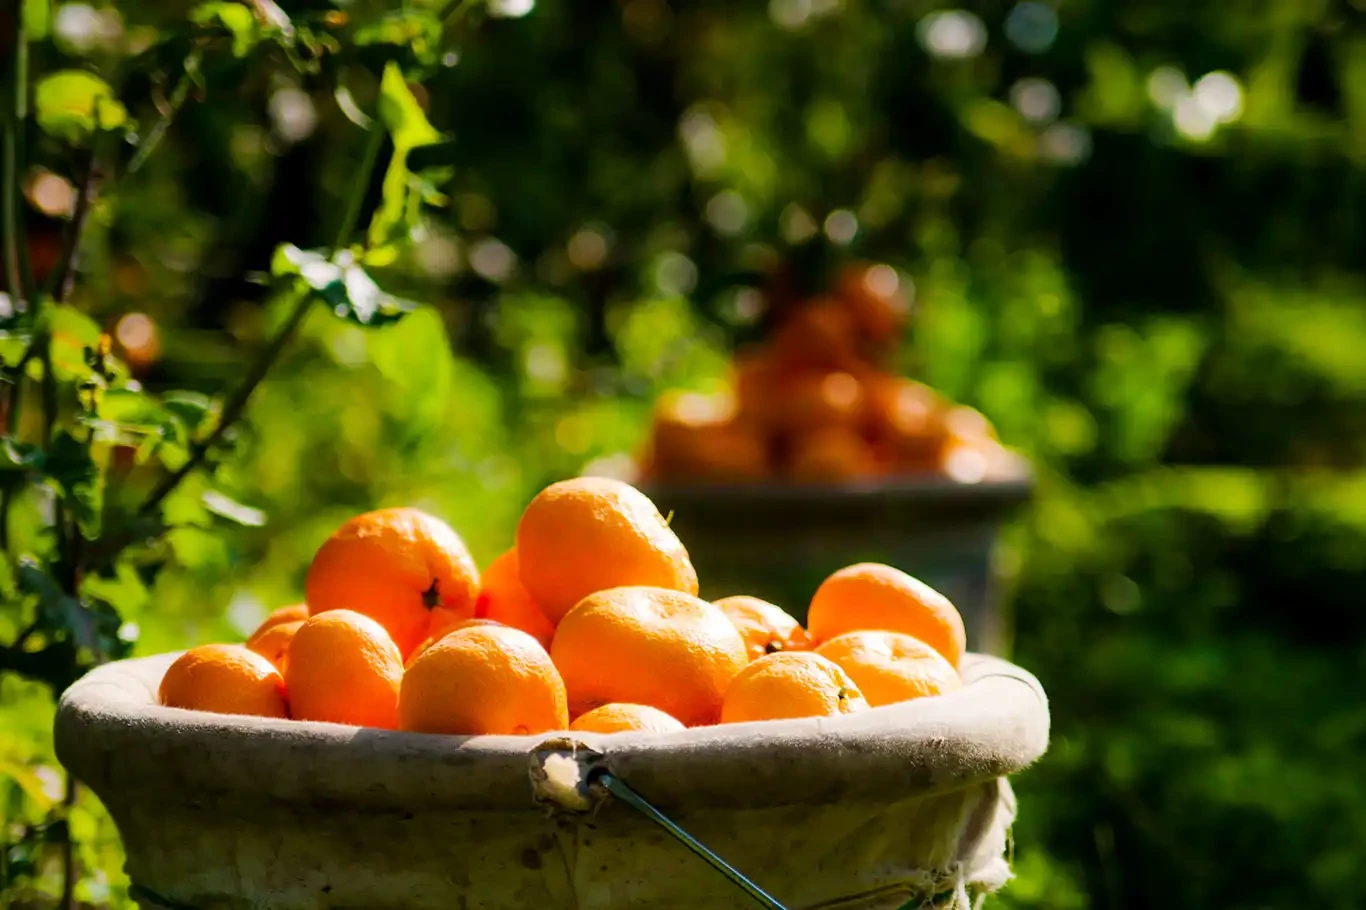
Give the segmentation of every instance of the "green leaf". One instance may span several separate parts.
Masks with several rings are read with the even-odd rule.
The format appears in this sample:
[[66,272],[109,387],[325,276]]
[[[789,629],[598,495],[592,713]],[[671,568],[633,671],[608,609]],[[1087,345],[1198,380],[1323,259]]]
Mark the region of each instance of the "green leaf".
[[190,21],[197,24],[210,24],[216,21],[231,33],[233,40],[232,49],[234,56],[240,58],[246,56],[261,39],[261,31],[251,9],[241,3],[231,2],[205,2],[194,8],[190,14]]
[[272,273],[278,276],[294,275],[329,305],[337,316],[368,326],[380,325],[396,321],[416,307],[414,303],[397,297],[382,290],[348,250],[341,250],[330,261],[318,252],[301,250],[287,243],[277,249],[272,261]]
[[441,40],[442,22],[428,10],[409,9],[387,13],[357,29],[354,39],[357,45],[387,45],[409,48],[416,58],[424,62],[432,62]]
[[147,393],[126,389],[110,389],[101,394],[96,413],[100,419],[126,427],[140,429],[159,429],[166,423],[170,416],[167,410],[153,397]]
[[57,433],[47,454],[44,472],[66,501],[84,537],[91,540],[99,536],[102,518],[104,491],[104,475],[92,457],[88,445],[78,440],[67,431],[63,430]]
[[50,31],[51,19],[51,5],[50,0],[23,0],[23,21],[30,40],[40,40],[46,37]]
[[391,61],[386,66],[381,82],[378,109],[380,118],[390,133],[395,145],[409,150],[417,146],[437,142],[441,137],[439,132],[429,123],[423,110],[408,86],[398,65]]
[[99,348],[102,333],[98,323],[85,314],[69,305],[63,304],[57,305],[49,304],[43,308],[42,320],[47,332],[51,334],[54,374],[62,380],[86,379],[93,371],[86,355],[87,349]]
[[41,468],[44,460],[44,453],[36,446],[7,436],[0,438],[0,472],[23,471],[29,471]]
[[34,98],[37,123],[45,132],[60,139],[79,144],[96,132],[117,129],[128,122],[126,109],[115,97],[112,88],[102,79],[91,73],[79,70],[62,70],[44,77],[36,86]]
[[215,407],[214,399],[202,393],[183,390],[173,390],[165,393],[162,397],[161,405],[180,421],[191,438],[197,436],[205,427]]

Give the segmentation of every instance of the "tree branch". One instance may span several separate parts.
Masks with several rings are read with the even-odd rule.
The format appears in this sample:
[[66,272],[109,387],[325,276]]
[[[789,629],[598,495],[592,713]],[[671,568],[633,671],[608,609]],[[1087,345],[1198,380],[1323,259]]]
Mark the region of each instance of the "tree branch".
[[78,250],[81,237],[87,222],[98,181],[99,167],[96,162],[96,157],[93,153],[87,157],[86,167],[77,185],[77,193],[70,223],[67,229],[58,263],[53,272],[48,291],[53,302],[61,302],[69,296],[74,287],[76,254]]
[[14,33],[11,105],[4,120],[3,147],[2,199],[5,266],[13,305],[17,312],[29,299],[32,289],[28,250],[24,240],[25,233],[20,215],[19,184],[28,101],[28,37],[22,9],[17,4],[10,15],[14,22]]

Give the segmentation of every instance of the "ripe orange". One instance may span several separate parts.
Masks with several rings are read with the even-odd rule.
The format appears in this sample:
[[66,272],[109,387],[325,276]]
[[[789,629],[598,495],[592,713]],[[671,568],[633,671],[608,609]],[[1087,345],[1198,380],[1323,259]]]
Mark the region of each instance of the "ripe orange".
[[412,508],[393,508],[365,513],[348,520],[318,549],[306,577],[306,599],[312,615],[335,609],[348,609],[368,615],[384,626],[403,654],[407,654],[431,633],[434,611],[441,611],[435,623],[442,625],[473,615],[480,580],[477,569],[462,539],[442,521]]
[[260,629],[247,640],[246,645],[249,649],[265,657],[283,674],[290,645],[294,636],[305,621],[301,619],[288,622],[279,623]]
[[475,608],[475,617],[492,620],[528,633],[544,647],[548,649],[556,629],[527,591],[520,580],[516,547],[504,552],[491,562],[481,577],[481,585]]
[[773,405],[772,418],[777,428],[792,433],[801,433],[832,426],[855,427],[861,422],[865,414],[865,397],[861,383],[852,373],[841,371],[805,372],[791,376]]
[[769,474],[770,458],[766,441],[753,425],[744,421],[690,423],[676,420],[672,422],[656,422],[651,447],[652,463],[660,477],[709,481],[733,481],[761,479]]
[[165,706],[220,713],[285,718],[289,713],[284,696],[284,683],[279,673],[269,660],[241,645],[211,644],[192,648],[178,657],[167,670],[159,686],[158,701]]
[[878,468],[875,452],[869,443],[850,429],[836,426],[822,429],[793,439],[788,456],[787,473],[793,480],[814,483],[848,481],[874,476]]
[[851,311],[856,325],[865,338],[877,345],[885,345],[897,340],[905,326],[910,308],[908,296],[903,291],[900,276],[890,266],[877,264],[861,264],[845,269],[838,284],[838,295]]
[[857,363],[857,330],[852,313],[836,299],[818,299],[802,305],[790,314],[779,326],[773,336],[773,346],[779,361],[787,368],[824,368],[845,369]]
[[780,366],[769,350],[764,347],[739,352],[734,359],[732,381],[734,389],[738,416],[752,423],[763,425],[767,424],[783,378]]
[[622,587],[591,594],[562,619],[550,651],[566,684],[572,716],[619,701],[659,708],[690,727],[716,722],[726,688],[748,660],[745,644],[737,629],[720,609],[687,593],[652,587]]
[[857,685],[870,705],[875,707],[922,697],[942,694],[958,689],[962,684],[957,672],[940,654],[927,644],[911,636],[893,632],[862,630],[839,635],[818,647],[815,652],[839,665]]
[[947,598],[919,580],[890,566],[871,563],[860,563],[840,569],[825,580],[815,593],[808,612],[808,633],[818,645],[846,632],[868,629],[901,632],[919,639],[934,648],[956,668],[966,647],[965,629],[959,612]]
[[682,723],[667,713],[646,705],[622,703],[612,703],[598,707],[579,716],[568,726],[571,731],[606,733],[638,731],[653,733],[669,733],[686,729]]
[[405,658],[405,667],[410,667],[415,660],[430,647],[450,633],[466,627],[477,626],[485,626],[506,627],[503,623],[491,619],[475,617],[458,621],[452,624],[444,626],[426,639]]
[[270,613],[255,630],[253,636],[257,635],[276,625],[292,622],[305,620],[310,616],[307,604],[296,604],[278,608]]
[[497,734],[522,735],[565,729],[568,725],[565,686],[547,652],[531,636],[517,629],[487,625],[469,626],[445,635],[412,663],[403,678],[398,709],[401,729],[414,732],[471,735]]
[[652,502],[640,491],[623,482],[605,478],[582,477],[552,484],[534,498],[521,517],[516,536],[520,578],[532,597],[555,623],[582,599],[595,592],[626,585],[650,585],[696,595],[698,578],[685,549]]
[[322,721],[388,729],[396,728],[398,692],[403,673],[402,655],[382,625],[369,617],[353,611],[337,609],[318,614],[306,621],[295,634],[286,667],[285,680],[292,714],[297,719]]
[[856,685],[837,664],[812,652],[780,652],[765,656],[748,665],[735,679],[726,693],[721,718],[722,723],[840,715],[865,710],[870,707]]
[[942,400],[933,390],[921,383],[899,377],[880,375],[863,380],[869,396],[870,429],[873,438],[885,444],[891,451],[898,467],[922,470],[932,468],[944,436],[942,419],[944,410]]
[[807,650],[810,646],[809,638],[797,620],[775,605],[761,599],[745,595],[736,595],[713,602],[734,624],[744,640],[751,660],[779,651]]

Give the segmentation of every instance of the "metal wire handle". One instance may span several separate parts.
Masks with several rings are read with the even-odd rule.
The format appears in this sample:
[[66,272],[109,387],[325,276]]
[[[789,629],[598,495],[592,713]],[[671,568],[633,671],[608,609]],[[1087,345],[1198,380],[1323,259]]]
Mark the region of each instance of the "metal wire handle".
[[756,903],[771,910],[788,910],[783,905],[714,853],[653,806],[620,779],[605,771],[599,771],[591,777],[592,782],[599,784],[615,797],[638,811],[657,824],[691,851],[703,859],[749,895]]

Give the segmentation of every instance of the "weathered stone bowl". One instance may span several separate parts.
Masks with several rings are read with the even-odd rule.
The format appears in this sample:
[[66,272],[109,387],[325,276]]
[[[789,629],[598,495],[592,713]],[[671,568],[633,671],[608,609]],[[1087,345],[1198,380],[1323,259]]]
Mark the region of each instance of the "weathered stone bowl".
[[[154,693],[174,654],[104,665],[70,688],[60,702],[55,742],[61,762],[104,801],[123,837],[129,872],[143,907],[297,910],[684,907],[705,910],[748,906],[743,892],[636,811],[589,785],[594,769],[608,769],[789,908],[896,908],[934,900],[939,907],[961,907],[1007,880],[1006,835],[1016,807],[1005,776],[1025,768],[1045,752],[1050,727],[1046,696],[1033,676],[1001,660],[970,654],[963,663],[964,688],[954,693],[841,717],[697,728],[664,736],[565,734],[525,737],[451,737],[401,733],[317,723],[218,715],[160,707]],[[548,786],[567,771],[581,786],[562,791]]]
[[963,616],[971,649],[999,654],[1005,636],[997,598],[993,554],[1000,527],[1011,513],[1031,498],[1033,477],[1021,461],[1016,477],[968,484],[933,475],[877,479],[833,485],[805,485],[777,482],[749,484],[656,484],[644,488],[664,514],[672,513],[671,525],[686,546],[703,585],[702,597],[711,600],[741,592],[769,599],[804,622],[808,602],[821,581],[838,568],[861,561],[886,562],[914,575],[948,596]]

